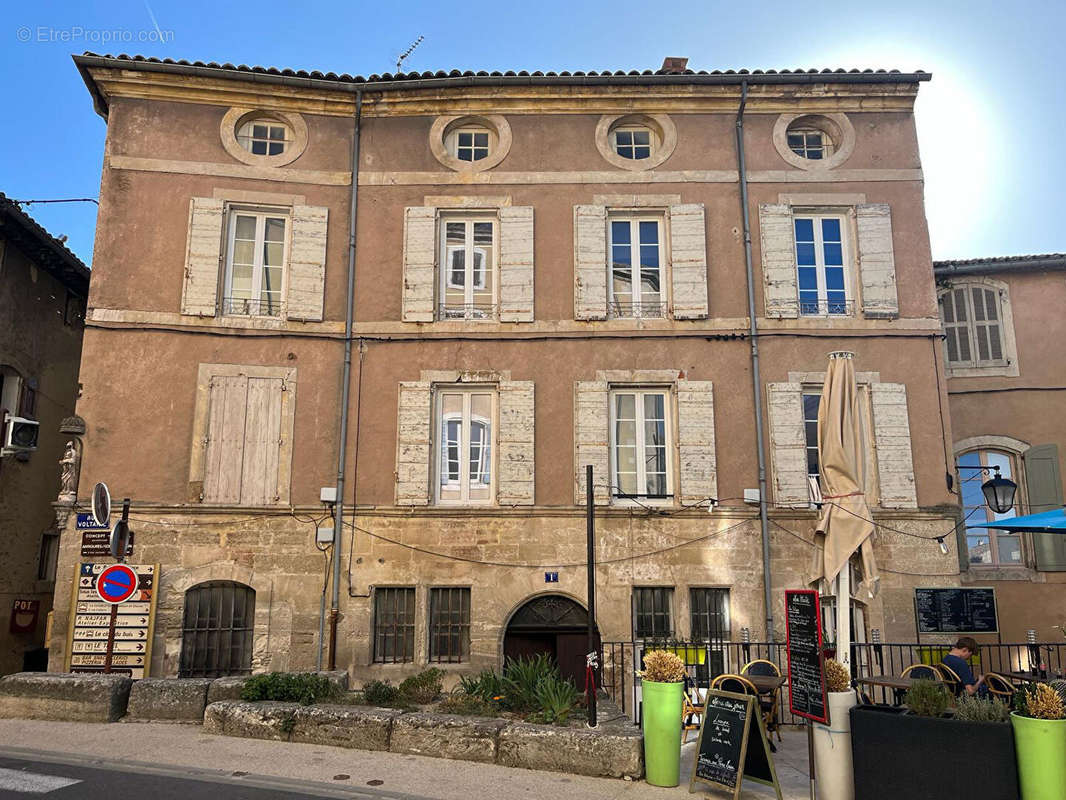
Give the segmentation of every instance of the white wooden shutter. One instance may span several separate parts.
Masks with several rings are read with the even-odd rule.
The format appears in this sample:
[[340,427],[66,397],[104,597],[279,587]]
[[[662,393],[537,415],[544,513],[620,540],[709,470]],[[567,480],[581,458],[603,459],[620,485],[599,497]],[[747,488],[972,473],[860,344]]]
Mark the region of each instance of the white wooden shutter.
[[608,262],[606,228],[606,206],[580,205],[574,207],[575,255],[575,318],[581,320],[603,320],[607,318],[607,288]]
[[792,215],[789,204],[759,204],[761,254],[764,283],[764,309],[767,317],[784,318],[798,318],[798,291]]
[[533,505],[535,498],[535,474],[534,463],[535,433],[534,383],[530,381],[502,381],[499,385],[498,478],[498,501],[500,505]]
[[586,501],[586,465],[592,464],[594,469],[594,503],[609,504],[610,465],[609,452],[609,405],[608,386],[605,381],[588,381],[575,383],[575,499],[578,504],[584,505]]
[[241,505],[268,505],[279,501],[278,481],[279,453],[281,443],[281,410],[284,381],[279,378],[248,378],[247,383],[247,399],[243,457],[241,477]]
[[224,201],[211,198],[193,197],[190,202],[189,224],[181,312],[186,315],[215,316],[217,309],[217,298],[223,241]]
[[717,498],[714,408],[713,397],[713,382],[679,380],[677,386],[679,431],[678,435],[680,463],[680,495],[682,503],[694,503],[710,498]]
[[431,453],[432,387],[430,382],[400,382],[399,387],[398,412],[398,440],[396,486],[396,505],[427,505],[429,501]]
[[892,235],[890,206],[886,204],[858,204],[856,208],[856,221],[858,240],[858,258],[862,292],[862,304],[864,315],[871,318],[895,318],[899,315]]
[[880,489],[880,505],[885,508],[917,508],[917,502],[907,404],[906,388],[905,384],[889,383],[875,383],[870,386],[878,477]]
[[672,285],[672,306],[674,319],[699,319],[708,317],[707,257],[705,213],[703,204],[680,204],[669,206]]
[[533,208],[528,206],[501,207],[499,212],[501,229],[499,290],[500,294],[500,320],[507,322],[532,322],[534,318],[534,233]]
[[806,508],[810,502],[807,474],[806,442],[803,414],[802,387],[799,382],[767,383],[767,401],[769,412],[771,461],[774,491],[773,502],[779,506]]
[[404,321],[429,322],[434,321],[434,308],[437,242],[436,237],[436,209],[432,207],[409,207],[405,209],[404,232],[402,314]]
[[327,246],[328,208],[298,205],[293,208],[289,258],[289,268],[287,298],[287,318],[311,321],[321,321],[323,317],[324,285]]
[[208,436],[205,443],[206,447],[203,498],[204,502],[235,504],[241,501],[241,480],[244,457],[248,388],[248,379],[243,376],[219,376],[211,379],[209,386]]
[[[1024,467],[1030,514],[1062,508],[1063,497],[1058,448],[1056,444],[1035,445],[1022,455]],[[1037,571],[1066,571],[1066,535],[1031,533],[1036,567]]]

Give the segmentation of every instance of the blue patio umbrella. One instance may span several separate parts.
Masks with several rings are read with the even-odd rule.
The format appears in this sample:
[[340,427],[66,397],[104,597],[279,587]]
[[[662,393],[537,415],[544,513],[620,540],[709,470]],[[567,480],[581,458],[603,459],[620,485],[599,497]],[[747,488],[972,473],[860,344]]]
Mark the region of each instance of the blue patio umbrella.
[[970,528],[987,528],[998,529],[1013,532],[1028,532],[1066,534],[1066,511],[1062,508],[1052,510],[1029,515],[1009,518],[990,522],[966,525]]

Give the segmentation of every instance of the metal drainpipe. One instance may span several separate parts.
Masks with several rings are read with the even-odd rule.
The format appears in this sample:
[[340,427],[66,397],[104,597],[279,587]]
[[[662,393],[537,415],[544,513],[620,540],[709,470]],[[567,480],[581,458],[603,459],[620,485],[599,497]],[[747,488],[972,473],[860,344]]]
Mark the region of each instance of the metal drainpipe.
[[749,206],[744,143],[744,130],[743,117],[747,101],[748,81],[741,81],[741,98],[736,120],[736,140],[747,286],[753,389],[755,412],[760,517],[764,582],[765,621],[767,641],[774,642],[774,634],[772,606],[771,563],[767,497],[766,462],[764,448],[764,430],[758,336],[754,287]]
[[352,335],[354,311],[357,206],[358,194],[358,179],[363,91],[358,91],[356,97],[351,165],[351,194],[349,228],[348,280],[343,371],[342,375],[340,421],[333,546],[333,575],[329,643],[328,670],[336,670],[336,652],[341,570],[341,545],[343,529],[343,506],[350,393],[350,382],[352,358]]

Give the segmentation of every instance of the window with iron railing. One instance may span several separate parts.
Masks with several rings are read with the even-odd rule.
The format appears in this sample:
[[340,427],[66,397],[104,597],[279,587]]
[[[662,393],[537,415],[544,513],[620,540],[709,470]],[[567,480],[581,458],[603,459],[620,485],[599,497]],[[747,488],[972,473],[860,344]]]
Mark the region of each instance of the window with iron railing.
[[430,662],[460,663],[469,660],[470,646],[470,589],[463,587],[450,587],[446,588],[434,588],[430,590],[429,658]]
[[489,320],[497,316],[497,219],[487,216],[459,217],[448,215],[440,219],[440,285],[438,309],[438,319]]
[[824,316],[840,316],[853,314],[854,304],[848,294],[848,251],[846,233],[846,217],[839,215],[812,214],[795,216],[793,220],[798,288],[799,313],[803,315]]
[[374,663],[411,663],[414,659],[415,603],[415,589],[406,587],[394,588],[375,588],[374,597],[373,659]]
[[668,638],[674,635],[672,612],[673,587],[633,587],[633,617],[635,638]]
[[225,276],[225,287],[222,304],[222,314],[252,316],[280,316],[282,310],[283,284],[287,252],[287,238],[288,218],[285,214],[275,211],[232,209],[229,215],[228,241]]
[[664,317],[666,313],[666,297],[663,285],[663,220],[661,216],[642,216],[622,215],[609,218],[608,224],[608,247],[610,264],[608,309],[613,317]]
[[255,606],[255,591],[249,586],[232,582],[208,582],[193,587],[185,592],[179,677],[215,677],[250,674]]

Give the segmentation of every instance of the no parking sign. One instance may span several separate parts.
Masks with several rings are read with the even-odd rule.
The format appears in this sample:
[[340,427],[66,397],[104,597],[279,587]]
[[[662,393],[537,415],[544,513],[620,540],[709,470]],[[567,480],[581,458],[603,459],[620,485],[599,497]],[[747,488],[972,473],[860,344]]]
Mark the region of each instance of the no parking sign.
[[96,591],[101,600],[112,605],[117,605],[125,602],[131,598],[138,589],[138,577],[134,570],[124,564],[115,564],[105,569],[98,577],[96,583]]

